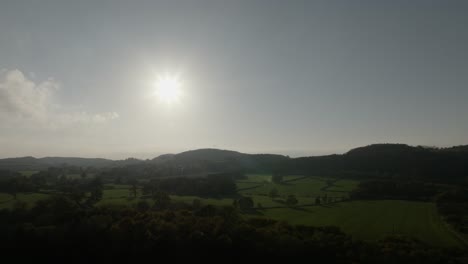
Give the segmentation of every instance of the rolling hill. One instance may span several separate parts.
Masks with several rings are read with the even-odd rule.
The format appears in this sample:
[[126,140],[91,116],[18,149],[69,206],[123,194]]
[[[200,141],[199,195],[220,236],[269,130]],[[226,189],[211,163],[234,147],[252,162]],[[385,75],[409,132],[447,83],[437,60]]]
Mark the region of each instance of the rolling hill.
[[39,158],[29,157],[0,159],[0,169],[19,170],[42,170],[51,167],[69,166],[102,168],[151,166],[156,167],[191,168],[195,171],[204,171],[242,170],[248,172],[282,172],[288,174],[317,175],[327,175],[345,177],[401,177],[411,179],[421,178],[444,182],[465,181],[468,174],[468,146],[459,146],[448,148],[433,148],[400,144],[375,144],[353,149],[344,154],[293,158],[281,155],[269,154],[248,154],[229,150],[211,149],[202,149],[192,150],[175,154],[167,154],[159,156],[151,160],[128,159],[124,160],[113,160],[98,158],[85,158],[53,157]]

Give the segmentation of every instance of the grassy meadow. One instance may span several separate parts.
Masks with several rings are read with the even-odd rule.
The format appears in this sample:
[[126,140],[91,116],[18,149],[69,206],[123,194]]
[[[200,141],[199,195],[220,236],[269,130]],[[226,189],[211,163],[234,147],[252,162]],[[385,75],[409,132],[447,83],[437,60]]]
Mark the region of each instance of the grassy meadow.
[[[282,183],[271,183],[271,176],[266,174],[253,174],[247,176],[247,179],[237,180],[238,193],[252,198],[257,210],[252,214],[246,214],[246,217],[266,217],[295,224],[319,226],[338,226],[344,231],[359,239],[368,240],[374,240],[379,239],[389,234],[402,234],[415,237],[429,244],[440,246],[461,246],[460,242],[455,238],[437,213],[435,204],[431,203],[393,200],[365,201],[347,201],[348,195],[358,184],[356,180],[328,179],[320,177],[285,176]],[[97,205],[130,205],[142,200],[141,191],[137,193],[138,198],[130,198],[129,186],[109,184],[103,191],[103,198]],[[199,199],[202,205],[210,204],[217,206],[233,205],[233,198],[227,198],[217,199],[192,196],[184,196],[170,195],[173,201],[191,204],[194,199]],[[32,206],[37,200],[47,198],[48,194],[36,193],[22,193],[17,195],[17,200],[25,202],[27,206]],[[16,202],[10,194],[0,193],[0,208],[11,208]],[[315,197],[325,195],[332,197],[334,202],[315,206]],[[297,196],[298,204],[293,208],[286,206],[285,201],[286,197],[291,194]],[[278,191],[278,197],[272,198],[268,195],[273,188]],[[152,199],[146,199],[151,205]]]
[[381,200],[377,201],[353,201],[320,206],[300,207],[296,209],[286,208],[260,210],[262,216],[279,220],[283,220],[293,224],[320,226],[326,226],[331,225],[340,227],[343,231],[352,235],[356,238],[364,240],[374,240],[382,238],[386,235],[393,234],[401,234],[415,237],[423,241],[436,246],[460,246],[459,242],[449,231],[437,213],[435,204],[431,203],[392,200]]

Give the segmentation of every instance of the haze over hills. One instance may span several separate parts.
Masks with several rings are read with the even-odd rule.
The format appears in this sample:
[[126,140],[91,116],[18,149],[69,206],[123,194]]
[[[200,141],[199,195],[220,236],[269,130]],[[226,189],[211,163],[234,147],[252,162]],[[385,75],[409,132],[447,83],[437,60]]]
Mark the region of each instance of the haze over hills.
[[131,158],[124,160],[113,160],[101,158],[91,158],[69,157],[51,157],[37,158],[29,156],[28,157],[8,158],[4,159],[0,159],[0,169],[21,170],[43,170],[49,167],[71,166],[84,167],[94,167],[98,168],[119,166],[123,166],[140,162],[143,162],[140,160]]
[[247,154],[234,151],[207,148],[187,151],[176,154],[164,154],[149,160],[145,160],[130,158],[123,160],[115,160],[100,158],[61,157],[46,157],[42,158],[28,157],[24,157],[0,159],[0,169],[21,170],[38,170],[47,169],[48,167],[67,166],[90,167],[102,168],[111,167],[120,167],[142,163],[159,164],[163,164],[167,162],[175,162],[179,164],[184,164],[193,162],[206,161],[215,162],[231,160],[239,161],[242,166],[249,167],[262,160],[271,160],[271,162],[281,162],[289,159],[286,156],[274,154]]
[[378,175],[383,173],[409,176],[422,175],[428,178],[439,178],[462,179],[468,170],[468,146],[458,146],[447,148],[435,148],[416,146],[411,146],[404,144],[375,144],[367,146],[355,148],[344,154],[291,158],[287,156],[272,154],[248,154],[230,150],[210,149],[200,149],[187,151],[176,154],[164,154],[150,160],[142,160],[131,158],[123,160],[114,160],[98,158],[54,157],[37,158],[29,157],[0,159],[0,169],[19,170],[44,170],[50,167],[61,167],[66,166],[104,168],[135,166],[161,166],[184,167],[197,166],[208,163],[220,170],[239,169],[245,171],[259,171],[280,172],[302,174],[315,174],[332,175],[346,173],[352,175]]

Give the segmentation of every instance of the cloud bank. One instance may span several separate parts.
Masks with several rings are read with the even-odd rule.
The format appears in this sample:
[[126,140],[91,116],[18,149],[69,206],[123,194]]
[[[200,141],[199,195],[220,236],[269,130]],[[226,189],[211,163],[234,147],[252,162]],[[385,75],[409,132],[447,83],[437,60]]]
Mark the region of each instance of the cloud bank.
[[119,118],[119,114],[115,112],[93,113],[88,113],[84,111],[67,111],[67,108],[61,105],[57,100],[55,95],[60,88],[60,84],[52,78],[42,82],[36,83],[26,77],[21,71],[17,70],[0,70],[0,120],[3,122],[26,123],[45,126],[56,129],[70,126],[92,124],[102,124]]

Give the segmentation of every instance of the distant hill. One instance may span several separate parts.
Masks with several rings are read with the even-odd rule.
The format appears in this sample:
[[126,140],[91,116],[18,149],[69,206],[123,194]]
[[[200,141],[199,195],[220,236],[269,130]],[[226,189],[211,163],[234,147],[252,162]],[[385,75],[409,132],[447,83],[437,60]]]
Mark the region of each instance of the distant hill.
[[12,158],[0,159],[0,169],[5,169],[18,171],[31,170],[44,170],[50,167],[77,166],[75,167],[94,167],[99,168],[120,166],[124,166],[144,162],[137,159],[132,158],[124,160],[112,160],[100,158],[90,158],[68,157],[46,157],[42,158],[26,157],[20,157],[18,158]]
[[411,146],[403,144],[374,144],[367,146],[352,149],[345,154],[294,158],[281,155],[269,154],[247,154],[229,150],[211,149],[202,149],[192,150],[176,154],[167,154],[159,156],[151,160],[140,160],[136,159],[116,160],[103,159],[55,157],[39,158],[29,157],[0,159],[0,169],[19,170],[43,170],[49,167],[74,166],[81,167],[109,168],[124,167],[129,171],[150,172],[156,172],[162,175],[180,175],[201,174],[209,172],[216,172],[240,170],[246,172],[281,172],[291,174],[314,175],[342,177],[401,177],[407,179],[429,179],[442,182],[455,181],[468,183],[468,146],[458,146],[447,148],[439,148],[416,146]]
[[114,160],[98,158],[59,157],[49,157],[41,158],[27,157],[0,159],[0,169],[5,169],[18,171],[27,170],[44,170],[50,167],[59,167],[68,166],[85,167],[106,168],[144,165],[167,166],[194,166],[201,163],[206,164],[217,164],[219,168],[225,166],[226,164],[233,165],[244,168],[248,170],[262,171],[267,170],[289,159],[288,157],[274,154],[247,154],[229,150],[211,149],[200,149],[196,150],[192,150],[176,154],[165,154],[148,161],[130,158],[125,160]]
[[12,158],[0,159],[0,169],[7,170],[39,170],[43,168],[44,168],[45,164],[41,163],[41,161],[40,160],[30,156],[26,157]]
[[211,149],[198,149],[184,152],[177,154],[171,154],[161,155],[151,161],[157,164],[161,164],[174,163],[180,166],[188,166],[201,163],[205,163],[218,164],[222,167],[222,164],[228,164],[234,166],[243,168],[247,170],[262,171],[271,171],[271,168],[281,164],[290,159],[287,157],[282,155],[270,154],[247,154],[229,150]]
[[360,147],[352,149],[345,154],[348,156],[399,156],[405,154],[413,154],[425,149],[422,148],[414,147],[404,144],[374,144],[369,146]]
[[376,144],[353,149],[342,155],[335,155],[297,158],[290,161],[283,167],[283,171],[290,173],[343,176],[350,175],[356,177],[400,177],[408,179],[432,179],[436,181],[445,182],[453,181],[462,182],[467,182],[468,178],[468,146],[459,146],[451,148],[436,148],[417,146],[411,146],[403,144]]
[[468,145],[460,145],[462,146],[457,146],[446,148],[441,149],[441,151],[447,151],[464,152],[468,152]]

